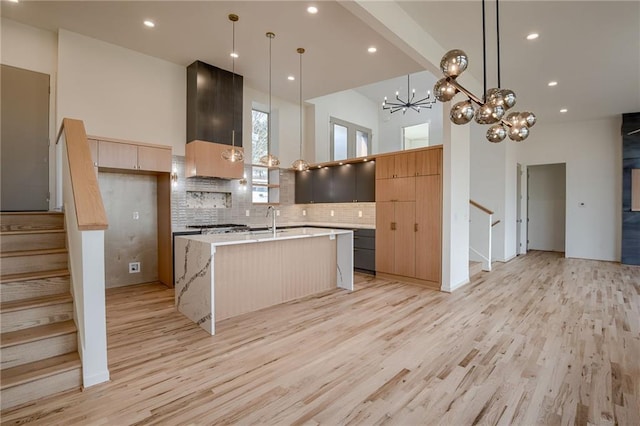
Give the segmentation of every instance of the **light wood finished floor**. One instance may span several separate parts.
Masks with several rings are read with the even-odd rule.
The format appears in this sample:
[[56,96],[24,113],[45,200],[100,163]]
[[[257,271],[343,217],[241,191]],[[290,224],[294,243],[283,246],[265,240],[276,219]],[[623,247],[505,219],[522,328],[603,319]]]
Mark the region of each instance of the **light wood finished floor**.
[[338,290],[223,321],[213,337],[174,311],[172,291],[158,284],[109,290],[107,300],[110,383],[44,400],[34,405],[3,413],[2,423],[73,424],[322,424],[465,425],[474,423],[507,425],[560,424],[640,425],[640,268],[587,260],[565,259],[554,253],[533,252],[504,264],[496,264],[493,272],[479,274],[472,284],[452,294],[439,293],[416,286],[359,276],[355,293]]

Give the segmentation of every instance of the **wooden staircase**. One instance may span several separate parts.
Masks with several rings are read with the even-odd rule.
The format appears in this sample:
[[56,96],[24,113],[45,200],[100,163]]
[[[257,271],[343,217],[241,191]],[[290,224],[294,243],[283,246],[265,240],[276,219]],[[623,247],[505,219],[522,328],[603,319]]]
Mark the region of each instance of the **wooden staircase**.
[[0,381],[1,410],[24,404],[57,393],[74,389],[80,389],[82,381],[81,364],[77,348],[77,332],[73,316],[73,301],[70,291],[70,279],[63,214],[54,212],[33,213],[0,213],[0,356],[1,360]]

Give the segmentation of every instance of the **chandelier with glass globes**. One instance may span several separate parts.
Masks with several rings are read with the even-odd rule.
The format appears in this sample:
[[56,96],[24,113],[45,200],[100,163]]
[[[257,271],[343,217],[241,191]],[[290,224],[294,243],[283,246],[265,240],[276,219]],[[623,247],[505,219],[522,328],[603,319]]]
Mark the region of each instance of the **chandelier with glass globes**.
[[[516,104],[516,95],[512,90],[500,88],[499,36],[498,30],[498,87],[486,90],[486,67],[484,75],[484,86],[485,92],[482,98],[476,96],[460,84],[457,79],[468,67],[468,57],[464,51],[457,49],[448,52],[441,58],[440,67],[444,77],[437,81],[433,90],[435,98],[439,101],[444,102],[450,101],[459,93],[466,95],[468,99],[454,104],[450,112],[450,120],[457,125],[467,124],[474,119],[476,123],[490,125],[485,137],[491,142],[498,143],[504,140],[507,136],[513,141],[522,141],[528,137],[531,128],[536,122],[536,116],[531,112],[507,112]],[[486,57],[484,23],[484,0],[483,1],[483,49]],[[496,0],[496,19],[498,16],[498,4]]]

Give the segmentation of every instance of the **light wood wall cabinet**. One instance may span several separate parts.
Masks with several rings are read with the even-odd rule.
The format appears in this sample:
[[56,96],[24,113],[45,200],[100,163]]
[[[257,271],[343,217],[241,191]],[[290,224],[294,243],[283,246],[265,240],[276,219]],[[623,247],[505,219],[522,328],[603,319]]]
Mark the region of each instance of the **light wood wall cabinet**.
[[158,279],[169,287],[173,287],[173,267],[171,241],[171,180],[170,175],[172,167],[172,147],[164,146],[91,136],[87,138],[95,171],[112,172],[150,174],[156,176],[157,188],[157,228],[158,250]]
[[[194,141],[186,144],[186,158],[185,156],[186,168],[185,173],[187,178],[196,176],[203,177],[214,177],[228,179],[242,179],[244,172],[244,162],[230,162],[222,158],[222,151],[231,147],[228,145],[202,141]],[[242,150],[241,146],[234,149]]]
[[97,139],[88,139],[94,166],[106,169],[131,170],[148,172],[171,173],[172,155],[171,147],[166,146],[157,146],[145,144],[139,144],[121,141],[117,141]]
[[376,158],[376,270],[378,275],[396,276],[404,280],[440,290],[441,282],[442,184],[442,147],[435,147],[410,152],[384,156]]

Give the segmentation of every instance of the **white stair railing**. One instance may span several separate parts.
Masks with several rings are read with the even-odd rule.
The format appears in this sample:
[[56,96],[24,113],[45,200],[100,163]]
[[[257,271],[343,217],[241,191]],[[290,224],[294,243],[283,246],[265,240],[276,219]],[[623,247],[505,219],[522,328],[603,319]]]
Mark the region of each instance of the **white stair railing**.
[[482,205],[472,200],[468,200],[471,206],[470,213],[469,257],[471,261],[482,262],[482,270],[487,271],[491,271],[492,236],[492,227],[496,225],[499,221],[493,222],[493,216],[494,212]]

